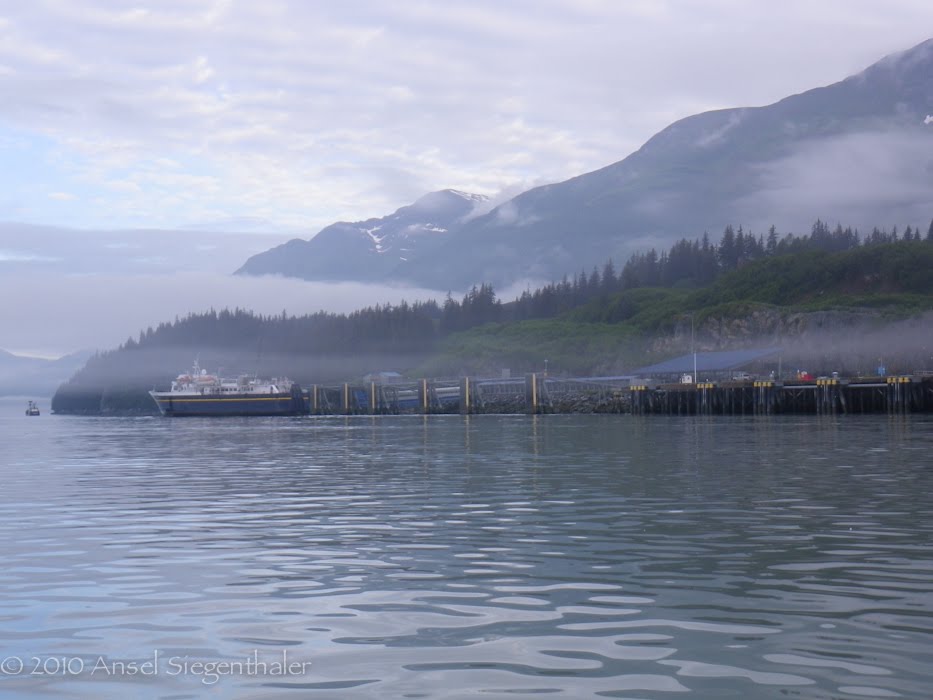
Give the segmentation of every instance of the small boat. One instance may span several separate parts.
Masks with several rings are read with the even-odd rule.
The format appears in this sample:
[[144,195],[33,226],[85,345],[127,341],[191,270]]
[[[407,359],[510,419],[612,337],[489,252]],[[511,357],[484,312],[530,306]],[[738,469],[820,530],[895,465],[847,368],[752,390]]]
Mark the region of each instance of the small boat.
[[29,416],[39,416],[40,412],[39,408],[36,402],[30,400],[24,415]]
[[244,375],[234,379],[226,379],[209,373],[196,363],[191,372],[180,374],[167,391],[154,390],[149,393],[163,416],[255,416],[300,415],[309,413],[309,402],[307,394],[299,385],[285,378],[263,380]]

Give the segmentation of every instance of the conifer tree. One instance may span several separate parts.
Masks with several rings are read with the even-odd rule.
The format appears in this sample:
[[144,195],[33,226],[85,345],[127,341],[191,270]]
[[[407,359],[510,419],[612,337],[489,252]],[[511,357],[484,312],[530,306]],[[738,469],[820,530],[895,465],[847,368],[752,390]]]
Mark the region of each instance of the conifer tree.
[[718,250],[718,255],[720,263],[723,269],[730,270],[736,268],[736,250],[735,231],[731,225],[727,225],[722,236]]
[[602,287],[604,293],[610,293],[615,291],[617,287],[617,279],[614,265],[611,257],[606,263],[603,269],[602,278]]

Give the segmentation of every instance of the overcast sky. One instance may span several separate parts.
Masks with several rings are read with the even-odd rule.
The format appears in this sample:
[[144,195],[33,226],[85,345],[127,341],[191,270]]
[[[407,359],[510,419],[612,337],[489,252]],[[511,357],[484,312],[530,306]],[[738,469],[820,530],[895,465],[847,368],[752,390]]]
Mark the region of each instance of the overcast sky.
[[210,226],[223,229],[313,233],[332,221],[383,215],[429,191],[446,187],[491,194],[502,189],[556,181],[618,161],[674,119],[709,109],[770,103],[789,94],[842,79],[889,53],[907,48],[933,35],[933,3],[925,0],[505,0],[450,2],[253,0],[0,0],[0,220],[99,228]]
[[[767,104],[796,92],[838,81],[879,59],[933,37],[933,3],[928,0],[478,0],[463,3],[303,0],[0,0],[0,292],[22,303],[0,305],[0,347],[23,353],[60,354],[86,346],[109,347],[147,325],[205,307],[242,304],[264,312],[343,308],[425,294],[419,291],[335,287],[222,279],[250,255],[294,236],[308,237],[329,223],[384,215],[430,191],[448,187],[491,195],[564,179],[620,160],[673,120],[710,109]],[[207,230],[241,232],[231,237],[206,234]]]

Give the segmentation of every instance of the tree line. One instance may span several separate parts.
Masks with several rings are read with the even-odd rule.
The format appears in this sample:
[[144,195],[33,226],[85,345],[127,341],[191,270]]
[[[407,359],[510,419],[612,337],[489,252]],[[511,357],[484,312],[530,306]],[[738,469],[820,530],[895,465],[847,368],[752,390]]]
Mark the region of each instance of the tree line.
[[634,253],[618,271],[613,260],[533,290],[525,290],[516,300],[503,304],[491,284],[476,285],[459,300],[449,293],[442,304],[432,300],[370,306],[348,314],[321,312],[300,316],[278,315],[266,316],[238,308],[198,313],[150,328],[123,343],[121,350],[178,346],[218,345],[239,346],[250,344],[283,352],[318,354],[418,352],[428,350],[437,339],[487,323],[548,318],[626,290],[644,287],[703,288],[718,278],[755,260],[810,251],[839,252],[861,247],[908,241],[933,242],[933,220],[924,237],[918,228],[908,226],[902,232],[875,228],[866,237],[850,227],[831,227],[817,219],[808,235],[779,234],[773,225],[766,234],[756,235],[740,227],[726,226],[717,244],[706,234],[695,240],[681,239],[666,250]]
[[756,235],[730,225],[726,226],[718,243],[714,245],[706,232],[700,239],[681,239],[665,251],[650,250],[633,254],[618,273],[612,259],[608,260],[601,268],[594,266],[589,273],[582,269],[573,279],[565,276],[561,281],[523,292],[506,315],[509,320],[548,318],[619,292],[642,287],[699,288],[708,286],[721,276],[756,260],[811,251],[840,252],[860,247],[907,241],[925,241],[933,244],[933,219],[923,238],[919,228],[908,226],[900,234],[896,226],[889,231],[875,227],[864,239],[856,229],[839,225],[831,229],[824,221],[817,219],[808,235],[779,234],[773,225],[765,235]]

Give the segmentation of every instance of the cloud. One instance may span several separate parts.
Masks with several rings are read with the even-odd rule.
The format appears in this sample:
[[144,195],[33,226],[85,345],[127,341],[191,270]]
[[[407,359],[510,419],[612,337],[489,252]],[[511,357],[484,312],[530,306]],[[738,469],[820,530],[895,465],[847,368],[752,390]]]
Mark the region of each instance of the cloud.
[[[899,131],[870,131],[848,134],[834,138],[804,143],[789,156],[762,165],[759,170],[761,191],[739,203],[740,220],[752,223],[759,232],[775,221],[792,230],[804,231],[818,218],[837,220],[846,225],[859,226],[865,234],[874,226],[920,224],[927,222],[933,211],[933,152],[929,134],[924,129],[916,127]],[[887,219],[878,221],[877,212],[887,212]]]
[[[226,218],[253,217],[312,232],[336,220],[357,220],[383,214],[443,186],[489,194],[528,180],[557,181],[619,160],[672,120],[706,109],[770,102],[797,91],[854,73],[885,53],[919,42],[933,22],[933,7],[917,0],[896,0],[881,7],[867,1],[829,0],[818,5],[792,0],[773,7],[727,0],[685,0],[679,3],[525,0],[505,4],[484,0],[464,5],[299,2],[237,3],[216,0],[166,1],[144,8],[89,0],[81,2],[7,3],[0,24],[0,145],[14,132],[44,143],[29,150],[32,171],[20,171],[7,194],[28,221],[169,228]],[[79,197],[49,211],[47,191],[74,192]]]
[[0,263],[22,263],[45,262],[58,262],[60,258],[44,256],[33,252],[25,251],[8,250],[0,249]]
[[262,225],[255,221],[251,233],[231,233],[220,226],[211,230],[137,230],[133,231],[77,229],[0,222],[0,263],[6,263],[0,269],[4,274],[50,272],[60,275],[118,274],[128,276],[135,274],[167,274],[181,272],[194,272],[228,274],[240,267],[247,258],[285,241],[291,236],[261,234]]
[[539,180],[530,180],[521,182],[515,183],[484,199],[476,201],[474,207],[464,219],[466,221],[473,219],[488,213],[494,209],[505,204],[520,194],[533,188],[548,184]]
[[704,148],[721,143],[728,132],[733,129],[741,123],[745,114],[744,110],[730,112],[727,119],[724,123],[713,130],[704,134],[697,140],[696,145],[701,148]]

